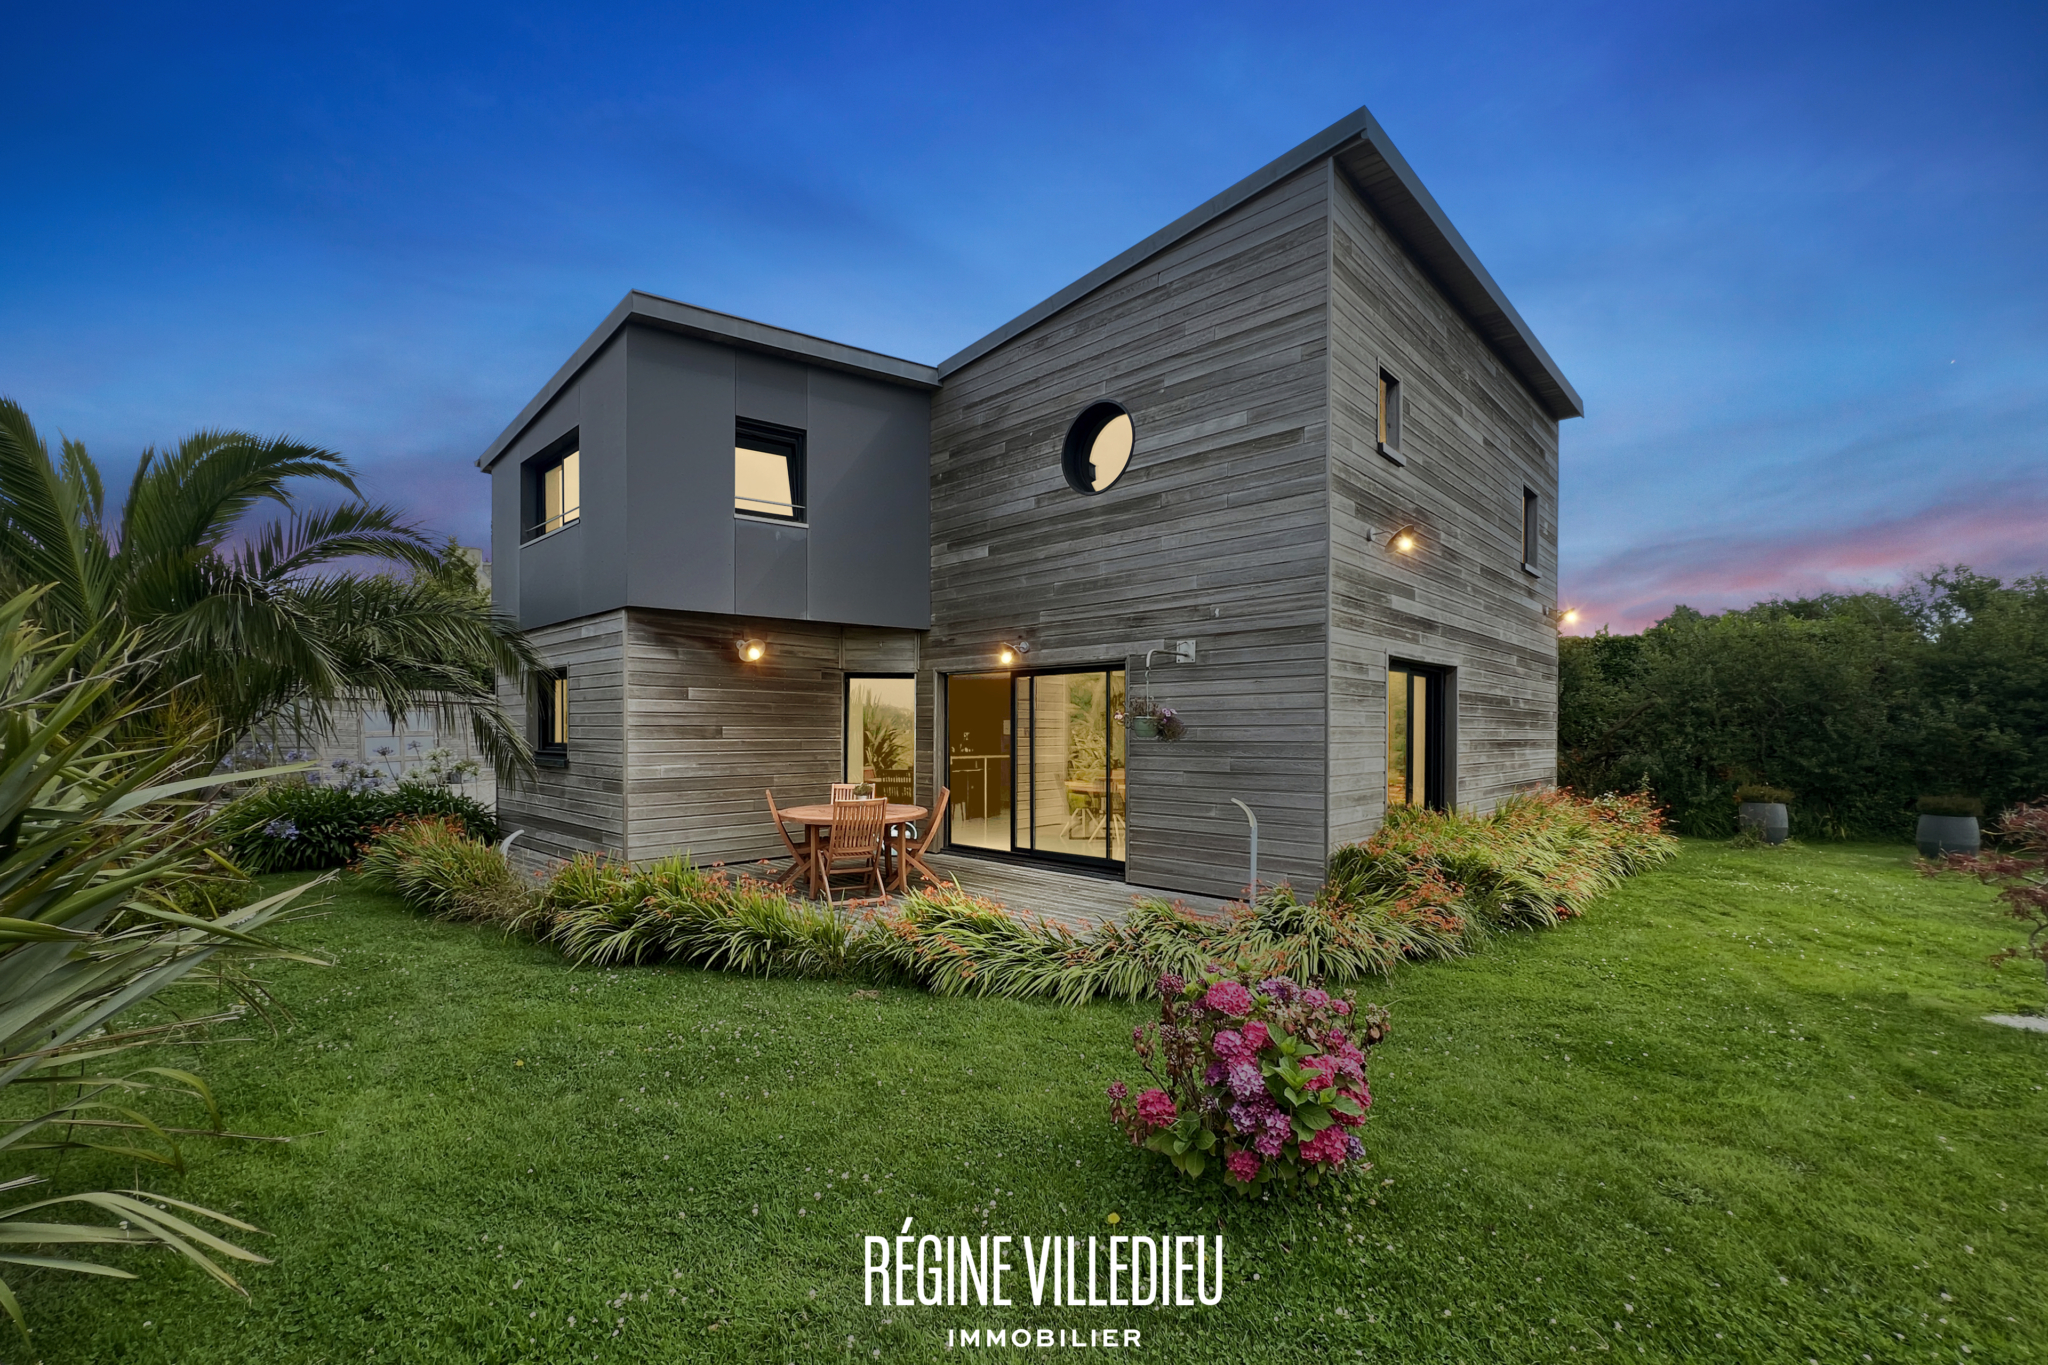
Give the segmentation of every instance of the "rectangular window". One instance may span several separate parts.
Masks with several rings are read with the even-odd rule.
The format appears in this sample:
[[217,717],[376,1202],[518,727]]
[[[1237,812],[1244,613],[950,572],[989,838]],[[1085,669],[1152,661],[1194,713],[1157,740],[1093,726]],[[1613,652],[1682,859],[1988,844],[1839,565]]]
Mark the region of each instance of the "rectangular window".
[[804,522],[804,432],[743,421],[736,426],[734,507],[737,514],[797,522]]
[[559,766],[566,763],[569,733],[569,687],[567,669],[545,671],[536,676],[536,758],[544,763]]
[[844,781],[873,784],[877,795],[902,804],[915,803],[915,679],[908,676],[847,676]]
[[1522,547],[1522,566],[1525,571],[1534,574],[1539,572],[1540,541],[1539,536],[1539,495],[1533,491],[1525,488],[1523,496]]
[[1443,809],[1446,803],[1447,744],[1445,671],[1391,660],[1388,667],[1386,788],[1388,806],[1409,805]]
[[1379,374],[1378,391],[1378,442],[1381,453],[1399,458],[1401,451],[1401,387],[1399,381],[1382,369]]
[[528,539],[550,534],[580,521],[580,450],[571,445],[568,449],[545,458],[534,467],[534,508],[537,515],[529,530]]

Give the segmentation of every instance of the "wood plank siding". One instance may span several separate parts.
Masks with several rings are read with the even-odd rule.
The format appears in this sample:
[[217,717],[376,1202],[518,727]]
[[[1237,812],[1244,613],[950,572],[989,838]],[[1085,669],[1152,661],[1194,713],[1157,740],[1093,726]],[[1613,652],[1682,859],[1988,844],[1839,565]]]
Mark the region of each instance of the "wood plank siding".
[[[701,864],[787,855],[768,816],[763,791],[772,788],[784,805],[820,801],[843,775],[845,676],[849,673],[912,673],[918,665],[917,634],[909,631],[795,621],[740,620],[722,615],[630,609],[531,632],[548,665],[568,668],[571,691],[568,765],[542,769],[537,782],[500,793],[501,820],[507,830],[527,829],[515,848],[523,867],[594,850],[641,860],[686,853]],[[734,642],[744,634],[764,640],[768,655],[755,665],[740,662]]]
[[[772,788],[781,805],[820,801],[843,775],[845,677],[847,673],[912,672],[917,664],[917,638],[912,632],[796,621],[746,622],[743,632],[726,616],[632,610],[628,612],[626,728],[632,762],[628,786],[630,851],[635,860],[686,852],[700,863],[787,856],[765,808],[764,790]],[[743,633],[761,638],[769,648],[762,662],[746,665],[738,659],[733,640]]]
[[[1555,606],[1558,423],[1500,360],[1373,215],[1339,164],[1329,165],[1331,217],[1330,474],[1330,838],[1333,846],[1363,838],[1377,827],[1385,808],[1386,668],[1389,657],[1455,668],[1456,732],[1451,800],[1484,811],[1510,793],[1555,780],[1556,632],[1546,611]],[[1403,466],[1376,451],[1379,371],[1384,368],[1401,382]],[[1523,489],[1540,496],[1539,573],[1521,568]],[[1419,547],[1406,557],[1387,548],[1386,533],[1406,522],[1419,528]]]
[[[933,627],[924,656],[935,696],[937,675],[995,670],[996,647],[1021,635],[1032,647],[1031,666],[1125,664],[1138,690],[1143,651],[1173,639],[1196,639],[1197,663],[1156,665],[1153,694],[1185,715],[1191,730],[1181,742],[1132,741],[1129,762],[1129,880],[1179,890],[1228,896],[1244,884],[1246,822],[1228,798],[1245,799],[1260,813],[1262,872],[1314,884],[1325,859],[1325,626],[1328,600],[1326,410],[1327,176],[1319,165],[1285,181],[946,377],[932,407]],[[1103,397],[1122,403],[1133,416],[1137,443],[1123,479],[1101,495],[1076,494],[1060,472],[1066,430],[1084,407]],[[939,707],[921,737],[920,768],[935,772],[945,721]]]
[[[536,780],[518,782],[501,777],[498,793],[498,817],[505,831],[525,830],[513,849],[515,864],[526,869],[582,852],[621,851],[625,848],[625,775],[628,766],[623,727],[625,612],[611,612],[532,630],[528,638],[551,668],[567,668],[569,687],[569,766],[541,769]],[[532,737],[532,699],[505,687],[504,701]]]

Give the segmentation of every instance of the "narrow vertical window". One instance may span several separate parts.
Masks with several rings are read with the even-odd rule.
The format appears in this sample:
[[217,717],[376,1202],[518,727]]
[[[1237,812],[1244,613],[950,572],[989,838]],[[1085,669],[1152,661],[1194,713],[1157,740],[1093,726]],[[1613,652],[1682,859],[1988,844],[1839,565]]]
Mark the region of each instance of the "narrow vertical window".
[[734,455],[735,486],[734,507],[737,514],[798,522],[805,521],[804,492],[804,433],[744,421],[737,426]]
[[1443,809],[1446,805],[1450,731],[1447,721],[1447,671],[1391,660],[1387,672],[1386,796],[1389,807],[1407,805]]
[[544,671],[536,676],[536,756],[541,760],[559,765],[566,762],[569,736],[569,693],[568,674],[566,669]]
[[1400,382],[1383,369],[1379,374],[1377,432],[1378,447],[1380,452],[1398,461],[1402,459],[1401,441],[1402,403]]
[[1540,497],[1535,491],[1525,488],[1523,493],[1522,520],[1522,566],[1525,571],[1532,574],[1538,573],[1540,548],[1539,529]]

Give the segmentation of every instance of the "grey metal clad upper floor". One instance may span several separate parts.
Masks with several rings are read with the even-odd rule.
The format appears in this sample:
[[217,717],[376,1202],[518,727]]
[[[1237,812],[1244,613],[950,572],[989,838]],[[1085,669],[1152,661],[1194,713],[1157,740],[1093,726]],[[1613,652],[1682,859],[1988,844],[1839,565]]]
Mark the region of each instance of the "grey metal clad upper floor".
[[928,391],[939,386],[939,373],[932,367],[634,290],[629,292],[475,462],[488,471],[514,441],[621,329],[635,323],[747,350]]
[[1178,243],[1191,234],[1321,158],[1332,157],[1374,211],[1428,273],[1440,289],[1556,419],[1584,416],[1580,396],[1370,113],[1362,107],[1101,266],[937,365],[941,380]]

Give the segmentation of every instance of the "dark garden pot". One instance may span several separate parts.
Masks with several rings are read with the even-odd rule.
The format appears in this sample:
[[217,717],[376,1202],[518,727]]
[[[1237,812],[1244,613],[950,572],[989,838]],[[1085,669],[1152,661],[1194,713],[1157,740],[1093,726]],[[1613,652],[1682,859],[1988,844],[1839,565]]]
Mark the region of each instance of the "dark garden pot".
[[1916,842],[1921,856],[1932,859],[1955,853],[1976,854],[1982,846],[1978,818],[1969,816],[1922,815],[1918,816]]
[[1142,738],[1156,738],[1159,732],[1156,718],[1149,716],[1141,716],[1133,718],[1132,729],[1135,736]]
[[1766,845],[1781,845],[1789,836],[1789,818],[1786,805],[1782,803],[1763,803],[1745,802],[1739,804],[1738,821],[1742,828],[1753,830]]

